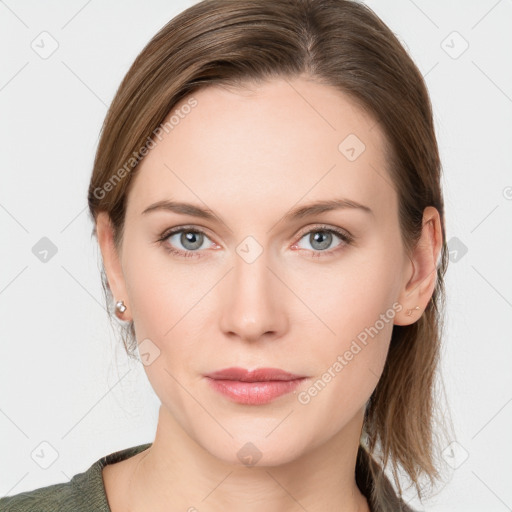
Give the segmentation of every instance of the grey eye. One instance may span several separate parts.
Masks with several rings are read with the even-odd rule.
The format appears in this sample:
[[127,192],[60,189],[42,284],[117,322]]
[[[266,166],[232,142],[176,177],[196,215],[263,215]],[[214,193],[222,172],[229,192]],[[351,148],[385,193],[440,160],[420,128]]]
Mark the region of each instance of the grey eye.
[[[195,251],[200,248],[201,248],[206,238],[204,234],[197,231],[192,230],[182,230],[174,233],[169,237],[169,241],[172,245],[176,245],[178,242],[178,249],[180,244],[185,250],[191,251]],[[176,236],[178,238],[176,241]]]
[[310,233],[309,237],[309,241],[312,247],[318,250],[324,250],[328,248],[332,242],[333,237],[332,234],[326,231],[318,231]]
[[[329,230],[325,229],[315,229],[305,234],[300,240],[306,240],[310,247],[303,247],[301,248],[311,249],[315,251],[324,251],[330,248],[337,237],[341,244],[343,243],[341,236]],[[299,244],[301,243],[299,240]]]

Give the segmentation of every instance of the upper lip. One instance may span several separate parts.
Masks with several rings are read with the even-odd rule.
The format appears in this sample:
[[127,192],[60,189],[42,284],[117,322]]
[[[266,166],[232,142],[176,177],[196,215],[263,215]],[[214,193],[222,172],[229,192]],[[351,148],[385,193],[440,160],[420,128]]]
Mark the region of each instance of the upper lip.
[[303,376],[293,374],[277,368],[261,368],[250,370],[238,367],[232,367],[217,371],[207,374],[206,377],[219,380],[233,380],[247,382],[278,381],[288,381],[303,378]]

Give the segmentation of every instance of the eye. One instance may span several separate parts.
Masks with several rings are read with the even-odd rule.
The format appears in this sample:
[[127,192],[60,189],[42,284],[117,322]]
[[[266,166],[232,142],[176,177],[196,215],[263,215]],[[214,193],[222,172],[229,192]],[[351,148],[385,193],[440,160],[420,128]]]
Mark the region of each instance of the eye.
[[[291,247],[312,250],[313,250],[312,257],[320,257],[325,255],[334,253],[346,246],[351,244],[353,240],[353,237],[347,233],[337,229],[325,226],[322,226],[311,229],[302,235],[300,240]],[[309,247],[304,247],[300,246],[301,240],[305,240]],[[336,243],[337,238],[340,242],[336,245],[334,245],[334,249],[332,249],[333,243]]]
[[185,257],[200,257],[199,251],[208,247],[203,246],[208,239],[215,246],[216,246],[207,236],[204,232],[196,228],[179,227],[171,230],[167,230],[158,240],[169,252]]

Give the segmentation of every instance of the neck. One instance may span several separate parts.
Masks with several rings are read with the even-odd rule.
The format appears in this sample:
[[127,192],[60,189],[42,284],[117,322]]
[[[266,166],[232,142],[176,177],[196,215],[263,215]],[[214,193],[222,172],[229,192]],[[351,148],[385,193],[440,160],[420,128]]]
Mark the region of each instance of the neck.
[[263,507],[266,512],[318,511],[361,512],[369,511],[366,499],[358,489],[355,479],[355,466],[363,415],[359,415],[349,424],[327,442],[304,453],[290,461],[277,465],[257,465],[249,466],[227,462],[214,457],[187,434],[165,408],[161,405],[155,439],[151,447],[140,455],[129,475],[126,496],[127,510],[136,512],[140,510],[204,512],[208,511],[235,510],[242,512],[259,512]]

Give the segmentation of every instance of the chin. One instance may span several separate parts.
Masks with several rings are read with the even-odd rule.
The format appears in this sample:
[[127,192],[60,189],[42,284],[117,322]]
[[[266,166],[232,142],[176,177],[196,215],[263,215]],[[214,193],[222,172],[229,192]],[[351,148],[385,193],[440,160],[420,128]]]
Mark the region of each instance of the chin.
[[214,457],[228,464],[243,467],[271,467],[280,466],[292,462],[303,454],[303,450],[306,450],[305,440],[301,440],[288,436],[279,436],[276,432],[267,437],[262,433],[255,435],[236,436],[223,443],[211,442],[216,440],[209,437],[202,446]]

